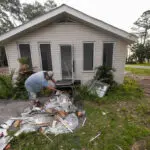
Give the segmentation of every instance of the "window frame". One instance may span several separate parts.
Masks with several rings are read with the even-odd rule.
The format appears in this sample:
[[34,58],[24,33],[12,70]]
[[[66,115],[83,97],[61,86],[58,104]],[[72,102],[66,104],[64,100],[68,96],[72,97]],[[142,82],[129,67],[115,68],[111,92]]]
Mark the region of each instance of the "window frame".
[[103,44],[102,47],[102,66],[103,64],[104,49],[104,44],[111,43],[113,44],[113,48],[112,52],[113,50],[112,57],[112,69],[114,65],[114,54],[116,47],[116,41],[103,41],[102,44]]
[[34,64],[33,66],[33,61],[32,48],[31,43],[28,41],[18,41],[17,43],[16,41],[18,55],[18,59],[22,57],[21,56],[19,45],[22,44],[28,44],[29,45],[31,58],[32,67],[33,69]]

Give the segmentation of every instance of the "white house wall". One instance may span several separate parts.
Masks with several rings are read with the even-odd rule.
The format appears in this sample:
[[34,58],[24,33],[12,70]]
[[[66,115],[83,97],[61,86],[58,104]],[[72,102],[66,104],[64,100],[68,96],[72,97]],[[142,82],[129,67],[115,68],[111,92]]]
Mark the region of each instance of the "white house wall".
[[93,78],[94,72],[94,70],[89,72],[84,72],[83,69],[83,43],[86,42],[94,42],[94,68],[100,65],[102,65],[103,51],[103,42],[113,42],[115,43],[115,47],[113,53],[113,66],[116,70],[115,74],[115,78],[117,82],[122,83],[124,75],[124,67],[126,52],[126,43],[108,34],[106,34],[102,31],[98,31],[89,27],[86,26],[79,23],[56,23],[58,24],[49,25],[45,27],[43,27],[31,33],[29,33],[11,42],[6,45],[7,56],[8,58],[9,68],[10,70],[19,67],[17,60],[19,57],[19,51],[17,47],[17,43],[29,43],[31,51],[32,65],[38,67],[38,70],[41,70],[41,61],[38,42],[50,42],[51,46],[52,64],[53,70],[55,74],[55,78],[57,79],[61,79],[61,71],[60,48],[60,44],[70,44],[72,45],[74,50],[75,70],[75,79],[79,79],[83,81],[84,82],[88,80]]

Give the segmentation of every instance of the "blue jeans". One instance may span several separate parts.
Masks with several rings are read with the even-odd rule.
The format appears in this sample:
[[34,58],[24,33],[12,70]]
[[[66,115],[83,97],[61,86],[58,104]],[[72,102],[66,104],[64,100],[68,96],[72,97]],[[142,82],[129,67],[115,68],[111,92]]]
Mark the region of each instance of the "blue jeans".
[[32,89],[29,85],[25,84],[26,90],[28,91],[28,95],[30,100],[35,100],[37,97],[37,95],[35,91],[34,93]]

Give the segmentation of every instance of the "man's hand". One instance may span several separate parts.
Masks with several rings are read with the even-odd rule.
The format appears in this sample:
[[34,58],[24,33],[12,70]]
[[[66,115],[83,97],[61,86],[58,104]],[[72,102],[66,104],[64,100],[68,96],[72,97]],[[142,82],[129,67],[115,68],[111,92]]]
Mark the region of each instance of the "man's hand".
[[57,92],[59,92],[61,94],[64,92],[60,90],[57,90]]
[[50,86],[46,87],[50,90],[56,91],[58,90]]

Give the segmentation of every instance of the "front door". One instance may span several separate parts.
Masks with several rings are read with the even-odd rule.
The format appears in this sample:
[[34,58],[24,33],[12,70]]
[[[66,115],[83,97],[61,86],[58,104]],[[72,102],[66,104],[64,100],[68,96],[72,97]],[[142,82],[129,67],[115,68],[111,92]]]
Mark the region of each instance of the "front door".
[[62,45],[60,46],[61,56],[61,61],[62,75],[62,79],[72,79],[73,71],[73,63],[72,54],[72,50],[71,45]]

